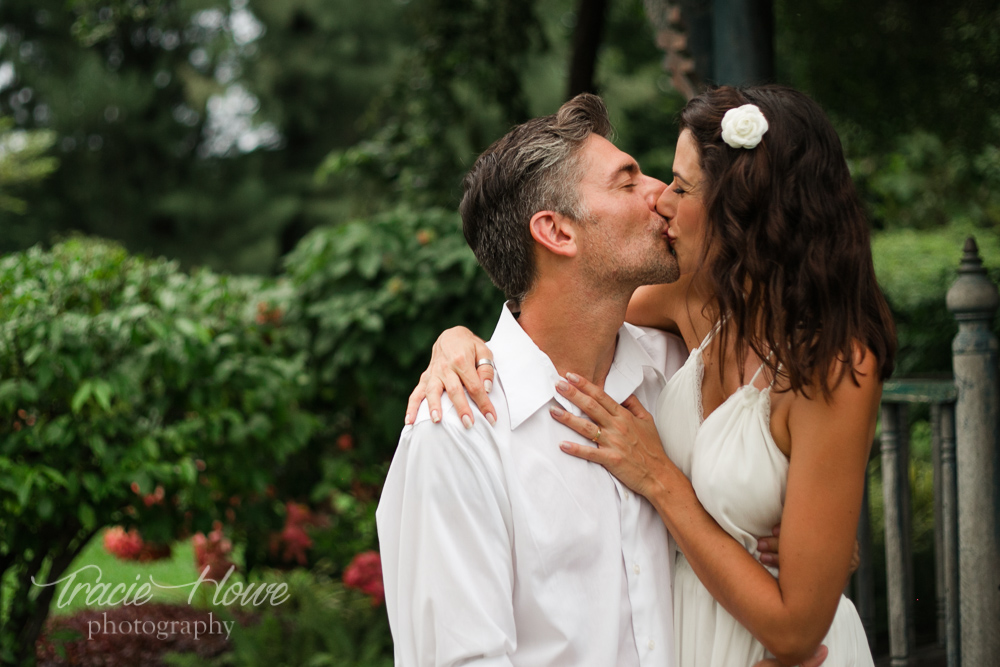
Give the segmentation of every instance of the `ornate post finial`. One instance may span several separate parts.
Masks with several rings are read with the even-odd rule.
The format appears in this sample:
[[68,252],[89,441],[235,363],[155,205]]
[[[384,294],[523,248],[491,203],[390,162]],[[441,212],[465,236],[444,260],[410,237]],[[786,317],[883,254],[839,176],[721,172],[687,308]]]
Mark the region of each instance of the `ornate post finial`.
[[963,246],[963,254],[958,271],[959,276],[948,291],[946,298],[947,307],[959,321],[976,320],[991,321],[1000,303],[1000,295],[995,284],[990,280],[980,257],[975,239],[970,235]]
[[973,236],[967,238],[963,247],[963,254],[958,272],[961,274],[968,274],[972,273],[985,274],[986,270],[983,266],[979,253],[978,246]]

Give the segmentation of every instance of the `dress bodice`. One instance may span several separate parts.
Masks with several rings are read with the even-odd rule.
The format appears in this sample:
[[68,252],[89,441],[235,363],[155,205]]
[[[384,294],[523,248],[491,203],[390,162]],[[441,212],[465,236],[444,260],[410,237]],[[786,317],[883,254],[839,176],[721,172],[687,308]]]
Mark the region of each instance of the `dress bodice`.
[[722,527],[757,557],[757,536],[769,535],[773,526],[780,522],[787,480],[788,460],[775,443],[770,431],[770,385],[760,389],[754,386],[761,370],[705,418],[701,402],[704,371],[704,350],[714,334],[709,334],[699,347],[693,350],[685,364],[669,381],[659,396],[655,414],[660,436],[667,454],[691,481],[700,502]]
[[[700,502],[720,525],[758,560],[757,536],[769,535],[773,526],[782,520],[789,461],[776,445],[770,431],[770,396],[773,386],[755,387],[760,371],[705,418],[702,406],[703,353],[713,334],[709,335],[668,382],[659,396],[654,414],[659,434],[667,454],[690,479]],[[770,655],[761,643],[711,596],[682,554],[677,554],[673,590],[676,657],[677,667],[750,667]],[[873,667],[873,663],[865,632],[854,606],[842,595],[833,622],[823,642],[829,649],[825,667]],[[777,569],[767,568],[776,577]]]

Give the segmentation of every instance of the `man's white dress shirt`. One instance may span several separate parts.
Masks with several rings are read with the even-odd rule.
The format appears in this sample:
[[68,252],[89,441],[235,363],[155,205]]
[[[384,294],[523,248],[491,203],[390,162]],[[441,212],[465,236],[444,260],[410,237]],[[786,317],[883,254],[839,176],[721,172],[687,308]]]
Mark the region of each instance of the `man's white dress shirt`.
[[[555,391],[558,374],[551,361],[531,340],[505,306],[490,343],[497,372],[491,397],[499,419],[494,427],[477,411],[473,428],[465,430],[453,406],[443,397],[441,424],[431,423],[425,401],[413,426],[404,427],[381,497],[377,518],[387,605],[397,666],[494,665],[592,667],[665,667],[673,664],[671,581],[672,548],[664,525],[651,505],[612,477],[604,468],[561,452],[560,441],[587,442],[551,417],[548,408],[557,404],[576,415],[581,412]],[[634,393],[645,406],[653,406],[666,378],[682,365],[687,353],[679,338],[625,324],[620,330],[613,363],[604,390],[619,403]]]

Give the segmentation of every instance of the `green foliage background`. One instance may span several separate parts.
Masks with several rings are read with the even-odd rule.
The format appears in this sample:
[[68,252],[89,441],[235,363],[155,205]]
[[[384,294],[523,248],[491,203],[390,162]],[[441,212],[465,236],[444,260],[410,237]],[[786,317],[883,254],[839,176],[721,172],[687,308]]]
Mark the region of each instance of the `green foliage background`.
[[[75,551],[103,524],[136,523],[156,538],[203,528],[230,510],[249,565],[270,563],[266,534],[282,524],[281,500],[298,500],[327,511],[332,523],[313,537],[334,581],[353,554],[374,546],[374,502],[400,427],[404,402],[440,329],[461,323],[488,337],[501,300],[465,246],[456,211],[461,177],[477,154],[515,122],[555,110],[563,99],[576,11],[575,0],[378,0],[360,3],[343,0],[8,0],[0,3],[0,268],[0,434],[1,562],[9,572],[43,571]],[[777,78],[812,94],[832,114],[870,214],[877,272],[900,327],[900,374],[948,374],[954,325],[943,304],[966,236],[975,235],[995,279],[1000,265],[1000,9],[985,0],[821,0],[810,4],[775,0]],[[681,96],[672,89],[641,0],[610,4],[596,75],[618,130],[617,142],[655,176],[669,180]],[[134,481],[144,494],[162,484],[178,505],[147,507],[129,487]],[[330,622],[343,608],[319,603],[302,614]],[[56,551],[42,545],[57,528],[72,537]],[[35,601],[4,604],[4,614],[29,613]],[[927,491],[917,468],[915,499]]]

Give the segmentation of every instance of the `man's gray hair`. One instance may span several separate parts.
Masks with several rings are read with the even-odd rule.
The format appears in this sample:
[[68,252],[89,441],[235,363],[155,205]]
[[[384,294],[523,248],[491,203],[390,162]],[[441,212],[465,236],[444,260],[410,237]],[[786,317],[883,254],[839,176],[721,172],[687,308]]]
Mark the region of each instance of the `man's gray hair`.
[[464,195],[460,207],[465,237],[477,258],[492,280],[509,298],[520,302],[530,290],[535,280],[534,243],[529,228],[530,218],[539,211],[550,210],[579,221],[585,220],[588,214],[580,199],[578,188],[582,175],[580,167],[580,149],[591,134],[609,138],[612,129],[607,110],[600,96],[583,93],[565,103],[556,114],[530,120],[516,127],[481,154],[463,182]]

